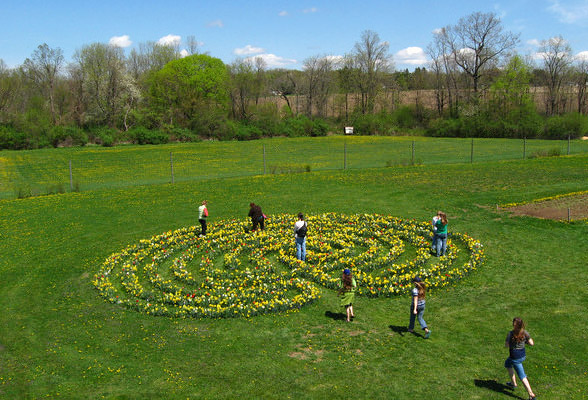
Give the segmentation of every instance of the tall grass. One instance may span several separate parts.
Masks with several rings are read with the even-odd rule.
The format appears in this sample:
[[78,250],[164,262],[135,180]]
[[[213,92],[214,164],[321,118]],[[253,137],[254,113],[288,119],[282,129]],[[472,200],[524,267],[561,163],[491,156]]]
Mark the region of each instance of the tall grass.
[[[525,369],[539,398],[582,398],[586,395],[588,300],[586,261],[588,225],[512,217],[496,211],[496,204],[527,200],[586,189],[588,154],[574,156],[502,162],[347,170],[201,180],[0,201],[0,310],[0,398],[130,399],[243,398],[365,398],[498,399],[514,396],[503,392],[505,350],[502,346],[513,316],[522,316],[537,345],[529,349]],[[429,341],[403,332],[408,320],[408,298],[372,299],[358,297],[355,305],[356,321],[348,325],[333,317],[341,311],[335,292],[324,289],[322,299],[298,312],[245,319],[217,320],[174,319],[146,316],[103,301],[91,284],[91,276],[108,255],[154,234],[197,223],[197,207],[202,198],[209,199],[210,224],[229,218],[245,218],[250,200],[262,205],[266,214],[307,212],[376,213],[428,220],[438,208],[448,212],[451,230],[468,233],[486,246],[487,264],[454,287],[428,295],[425,316],[433,332]],[[526,398],[522,389],[516,390],[514,398]]]

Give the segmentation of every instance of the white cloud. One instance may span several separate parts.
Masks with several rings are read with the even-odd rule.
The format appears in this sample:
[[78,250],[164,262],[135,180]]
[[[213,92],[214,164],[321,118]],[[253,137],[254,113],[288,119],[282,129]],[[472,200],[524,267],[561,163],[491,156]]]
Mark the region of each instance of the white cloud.
[[527,40],[526,43],[531,46],[535,46],[537,47],[541,45],[540,41],[537,39],[529,39],[531,40]]
[[169,35],[162,37],[156,42],[160,45],[179,46],[181,42],[181,38],[179,35],[175,35],[169,34]]
[[418,47],[408,47],[397,52],[394,56],[394,60],[399,64],[421,65],[427,63],[427,57],[425,53],[422,48]]
[[442,33],[444,29],[445,28],[435,28],[432,32],[434,35],[438,35]]
[[109,43],[112,46],[124,48],[129,47],[132,43],[129,36],[127,35],[124,35],[120,36],[114,36],[110,38]]
[[573,24],[582,20],[588,20],[588,2],[584,0],[577,2],[572,2],[575,4],[568,4],[571,2],[567,1],[565,5],[559,0],[552,0],[551,2],[552,4],[547,9],[552,12],[558,17],[559,21],[564,23]]
[[224,23],[219,19],[212,21],[208,23],[208,27],[216,27],[220,28],[224,27]]
[[265,54],[260,54],[253,57],[247,58],[246,60],[253,62],[255,61],[255,58],[262,58],[265,62],[268,68],[277,68],[289,66],[297,63],[297,61],[293,59],[289,59],[277,56],[273,54],[263,53]]
[[189,56],[190,54],[186,49],[182,49],[180,52],[180,56],[183,58]]
[[583,51],[576,54],[576,59],[579,61],[588,61],[588,51]]
[[303,13],[315,13],[319,10],[315,7],[310,7],[312,8],[305,9],[304,8]]
[[281,11],[278,15],[282,17],[289,15],[288,14],[288,12],[284,10],[285,11]]
[[238,48],[234,49],[233,53],[237,55],[243,56],[248,55],[263,53],[265,51],[263,48],[251,46],[249,44],[242,48]]

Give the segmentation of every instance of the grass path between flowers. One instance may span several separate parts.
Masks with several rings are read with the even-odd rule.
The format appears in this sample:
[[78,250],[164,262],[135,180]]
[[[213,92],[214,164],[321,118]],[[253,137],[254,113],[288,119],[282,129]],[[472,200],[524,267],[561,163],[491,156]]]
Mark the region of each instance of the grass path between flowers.
[[[544,399],[583,399],[588,391],[587,330],[588,280],[588,225],[584,222],[564,223],[496,213],[496,205],[524,201],[588,189],[588,154],[532,160],[318,172],[221,179],[75,193],[0,202],[0,398],[130,399],[265,398],[474,399],[526,398],[523,388],[511,393],[502,386],[507,377],[502,365],[508,351],[502,347],[513,316],[524,318],[537,346],[529,348],[525,368],[535,392]],[[92,276],[108,255],[151,235],[197,223],[197,206],[203,197],[209,200],[211,230],[217,220],[245,218],[250,200],[262,205],[266,214],[306,212],[375,213],[427,220],[440,208],[448,213],[451,230],[467,233],[485,244],[487,263],[455,286],[428,295],[425,317],[433,332],[430,341],[403,332],[408,320],[408,298],[373,299],[356,298],[356,321],[348,325],[337,318],[341,310],[334,292],[324,289],[320,300],[298,312],[245,319],[204,320],[151,317],[106,303],[91,285]]]

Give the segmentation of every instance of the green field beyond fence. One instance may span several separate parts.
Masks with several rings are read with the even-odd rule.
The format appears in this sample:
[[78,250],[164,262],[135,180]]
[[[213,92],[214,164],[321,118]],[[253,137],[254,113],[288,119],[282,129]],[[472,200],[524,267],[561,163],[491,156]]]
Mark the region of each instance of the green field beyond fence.
[[576,154],[588,152],[588,140],[561,141],[506,139],[473,139],[413,137],[334,136],[330,137],[289,139],[282,138],[245,142],[207,142],[146,146],[123,146],[111,148],[93,147],[0,152],[0,199],[41,195],[55,193],[125,187],[139,185],[169,183],[231,177],[327,170],[360,169],[420,164],[465,163],[533,158],[540,156]]

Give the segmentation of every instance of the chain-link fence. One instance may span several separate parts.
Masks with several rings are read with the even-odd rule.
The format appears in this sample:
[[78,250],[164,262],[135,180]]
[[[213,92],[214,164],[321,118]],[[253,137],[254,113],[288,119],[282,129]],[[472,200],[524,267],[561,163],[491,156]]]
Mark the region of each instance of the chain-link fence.
[[136,146],[47,149],[31,151],[0,151],[0,198],[6,199],[73,191],[81,191],[132,186],[269,174],[299,173],[312,171],[357,169],[452,163],[473,163],[502,160],[510,160],[584,153],[588,152],[588,141],[574,140],[557,141],[513,139],[458,139],[452,138],[336,136],[321,138],[272,139],[247,142],[206,142],[149,146]]

